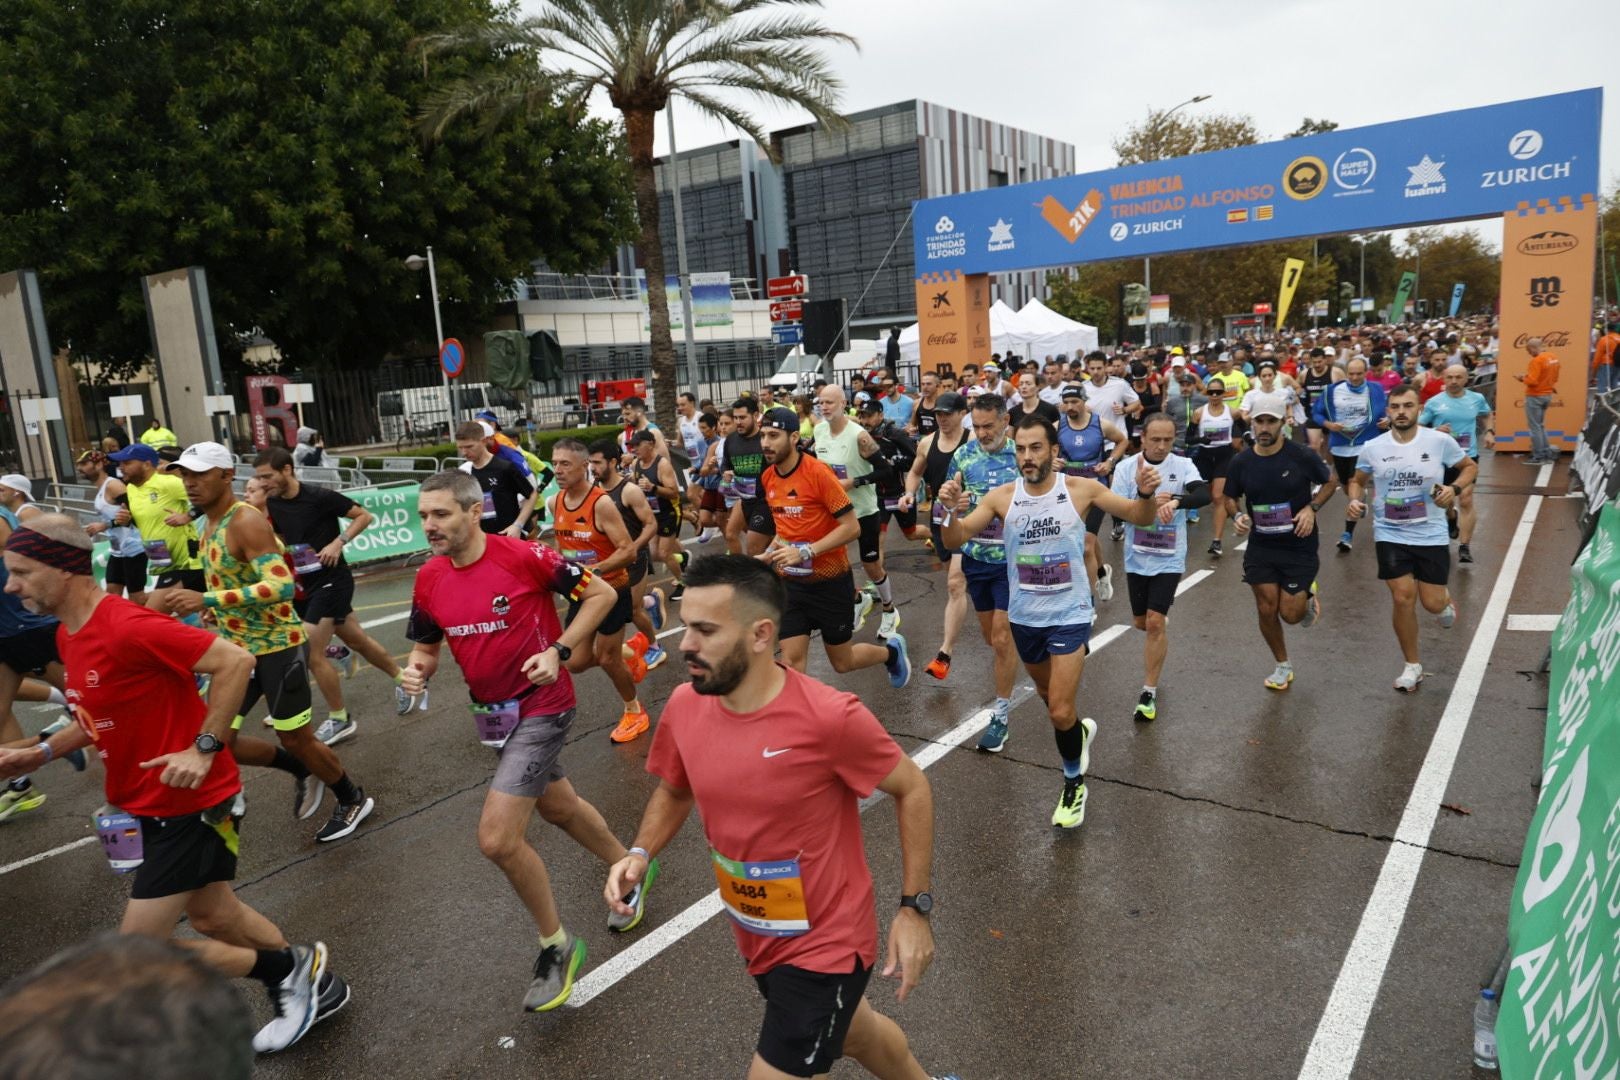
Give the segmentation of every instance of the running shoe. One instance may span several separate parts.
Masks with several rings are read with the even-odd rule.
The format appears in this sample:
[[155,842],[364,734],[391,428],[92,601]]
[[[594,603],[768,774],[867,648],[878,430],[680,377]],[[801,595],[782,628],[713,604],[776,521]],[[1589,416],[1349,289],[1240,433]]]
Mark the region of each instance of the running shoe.
[[[74,721],[65,713],[40,731],[40,740],[44,741],[56,733],[67,728]],[[83,749],[77,749],[64,754],[63,758],[77,771],[83,772],[87,766],[87,758]]]
[[894,636],[900,627],[901,621],[901,615],[895,607],[881,613],[880,625],[876,635],[886,640]]
[[1347,530],[1341,533],[1337,543],[1337,550],[1341,553],[1349,553],[1352,549],[1352,545],[1353,533]]
[[625,708],[617,725],[610,733],[610,740],[615,743],[628,743],[650,729],[650,719],[645,709],[638,705],[633,708],[629,707]]
[[942,680],[947,677],[951,666],[951,657],[940,651],[925,667],[925,672],[930,676],[938,680]]
[[1454,625],[1458,615],[1458,611],[1454,598],[1448,598],[1448,605],[1438,615],[1439,625],[1444,629],[1451,629]]
[[1116,542],[1122,541],[1124,534],[1124,524],[1116,522],[1113,527],[1111,533],[1111,538]]
[[47,796],[31,785],[23,788],[8,787],[0,795],[0,824],[15,816],[37,810],[46,802]]
[[1082,778],[1089,769],[1089,747],[1098,729],[1096,723],[1092,718],[1084,717],[1078,721],[1082,731],[1082,744],[1080,762],[1080,770]]
[[1420,663],[1408,663],[1403,666],[1402,674],[1394,681],[1394,688],[1399,691],[1407,693],[1415,692],[1424,678],[1424,672]]
[[625,665],[634,683],[639,684],[644,680],[648,669],[645,657],[632,652],[623,658]]
[[643,602],[653,626],[655,633],[663,629],[667,619],[667,602],[663,589],[655,587],[644,597]]
[[1298,625],[1307,629],[1315,625],[1321,615],[1321,608],[1318,582],[1313,580],[1309,589],[1309,594],[1305,614]]
[[270,1053],[283,1050],[295,1043],[313,1026],[319,1011],[319,987],[328,962],[328,953],[325,944],[317,941],[313,946],[293,945],[294,970],[277,985],[268,989],[275,1017],[254,1035],[253,1046],[256,1053]]
[[357,723],[353,719],[345,718],[340,719],[329,716],[317,729],[316,738],[325,745],[332,746],[351,737],[357,733]]
[[314,815],[322,803],[326,788],[324,782],[309,774],[295,780],[295,793],[294,812],[296,820],[306,820]]
[[623,647],[628,650],[630,655],[644,655],[652,645],[652,642],[644,632],[638,630],[633,636],[625,641]]
[[897,632],[887,637],[887,647],[890,652],[890,657],[885,663],[891,685],[896,688],[904,688],[909,682],[912,671],[908,653],[907,643],[904,637]]
[[[412,696],[404,690],[402,686],[395,684],[394,693],[396,701],[396,715],[403,716],[409,714],[414,706],[415,702]],[[422,697],[426,697],[425,689]]]
[[346,676],[351,678],[355,674],[358,666],[358,657],[345,643],[335,642],[326,646],[325,653],[327,659],[340,668],[344,669]]
[[858,634],[863,628],[866,620],[874,605],[872,597],[864,590],[858,590],[854,606],[854,632]]
[[427,712],[429,708],[429,690],[425,685],[423,690],[416,698],[416,703],[418,711]]
[[660,646],[655,644],[648,650],[643,659],[648,671],[655,669],[666,661],[668,657],[667,651]]
[[1057,807],[1052,816],[1052,824],[1057,827],[1071,829],[1079,826],[1083,823],[1087,794],[1087,790],[1081,777],[1065,779],[1061,797]]
[[622,899],[635,909],[631,915],[625,916],[610,910],[607,927],[612,931],[620,933],[628,932],[636,928],[642,921],[645,909],[646,895],[657,878],[659,871],[658,859],[651,859],[647,866],[644,878]]
[[1111,569],[1105,562],[1099,565],[1095,590],[1096,600],[1105,602],[1111,600],[1114,594],[1114,588],[1112,580]]
[[1294,673],[1289,663],[1279,663],[1271,675],[1265,679],[1264,684],[1267,689],[1278,691],[1286,691],[1294,679]]
[[318,1005],[314,1023],[322,1022],[343,1009],[348,1003],[352,995],[349,987],[345,980],[328,970],[320,985],[318,996]]
[[1009,728],[1008,717],[1004,715],[999,716],[992,711],[992,718],[977,744],[977,749],[984,752],[993,753],[1000,753],[1004,748],[1009,738]]
[[1197,525],[1200,520],[1200,511],[1195,509],[1186,511],[1186,520],[1188,524]]
[[1469,543],[1460,543],[1458,547],[1458,562],[1470,564],[1474,562]]
[[691,560],[691,555],[683,547],[677,553],[678,561],[683,573],[689,565]]
[[1138,704],[1135,710],[1133,720],[1150,722],[1156,719],[1156,696],[1144,690],[1140,695]]
[[1455,512],[1448,512],[1447,517],[1449,539],[1457,540],[1459,534],[1459,525],[1457,516]]
[[672,602],[676,602],[681,600],[684,594],[685,585],[681,582],[676,582],[673,586],[668,594],[667,599]]
[[1219,558],[1223,556],[1223,549],[1221,540],[1215,539],[1210,542],[1207,551],[1208,554],[1214,557]]
[[523,1010],[538,1012],[552,1010],[564,1004],[571,995],[575,978],[585,959],[587,950],[584,940],[572,934],[566,934],[562,944],[542,949],[533,967],[534,977],[523,1001]]
[[374,810],[374,799],[365,796],[362,789],[359,800],[349,804],[338,803],[326,825],[321,828],[316,835],[317,842],[331,842],[350,835]]

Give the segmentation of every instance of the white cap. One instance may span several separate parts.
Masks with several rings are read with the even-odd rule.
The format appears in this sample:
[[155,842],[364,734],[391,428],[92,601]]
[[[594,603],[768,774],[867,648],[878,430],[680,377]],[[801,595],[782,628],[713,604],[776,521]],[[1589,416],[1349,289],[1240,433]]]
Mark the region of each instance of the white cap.
[[483,434],[486,439],[491,438],[495,435],[495,430],[493,426],[486,421],[477,421],[483,430]]
[[29,478],[20,474],[0,475],[0,485],[17,491],[23,495],[26,500],[32,500],[32,484]]
[[193,472],[201,472],[217,469],[233,469],[235,464],[229,450],[222,445],[215,442],[201,442],[187,447],[177,461],[167,466],[168,471],[181,470]]

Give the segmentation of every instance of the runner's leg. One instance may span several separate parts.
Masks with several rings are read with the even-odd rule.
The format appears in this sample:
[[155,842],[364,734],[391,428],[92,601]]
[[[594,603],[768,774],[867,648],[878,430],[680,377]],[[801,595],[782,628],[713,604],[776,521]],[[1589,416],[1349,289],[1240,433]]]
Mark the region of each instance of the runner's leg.
[[1405,661],[1410,664],[1419,663],[1418,628],[1416,613],[1417,587],[1414,579],[1410,574],[1402,577],[1387,580],[1392,602],[1392,621],[1396,637]]
[[1251,585],[1255,597],[1260,633],[1279,664],[1289,662],[1282,624],[1278,618],[1281,589],[1276,583]]
[[344,712],[344,705],[340,674],[325,653],[335,631],[334,619],[327,617],[314,624],[303,622],[303,629],[308,640],[310,672],[330,712]]
[[545,864],[536,850],[526,839],[526,828],[537,801],[492,790],[488,790],[478,825],[479,852],[502,871],[533,919],[541,936],[547,939],[561,931],[561,922]]
[[602,815],[594,805],[580,797],[567,779],[563,778],[550,783],[536,804],[542,818],[550,824],[559,828],[586,849],[610,866],[624,857],[626,849],[608,828]]
[[887,1080],[929,1080],[928,1075],[912,1054],[905,1034],[896,1022],[872,1008],[863,996],[857,1007],[844,1041],[844,1056],[855,1060],[874,1076]]

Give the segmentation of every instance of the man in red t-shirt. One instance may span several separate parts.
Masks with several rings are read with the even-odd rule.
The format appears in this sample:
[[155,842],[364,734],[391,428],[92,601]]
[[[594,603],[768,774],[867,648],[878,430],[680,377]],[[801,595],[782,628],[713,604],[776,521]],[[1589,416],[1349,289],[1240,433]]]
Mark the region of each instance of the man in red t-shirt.
[[[438,667],[442,643],[448,641],[467,683],[478,740],[498,751],[499,759],[477,826],[480,852],[501,869],[535,921],[542,946],[523,1005],[529,1011],[551,1011],[567,1001],[586,953],[585,940],[563,929],[544,863],[525,835],[534,810],[611,866],[626,850],[608,829],[599,811],[575,792],[558,762],[575,715],[575,697],[567,663],[575,651],[588,649],[599,624],[616,605],[615,589],[586,567],[569,563],[552,547],[481,531],[482,491],[476,480],[457,470],[430,476],[421,486],[418,513],[434,556],[417,574],[407,635],[415,643],[400,682],[409,694],[420,694]],[[638,889],[627,892],[630,914],[612,916],[609,927],[622,933],[639,925],[655,870]],[[560,625],[554,602],[559,595],[578,607],[565,630]]]
[[860,526],[847,493],[830,466],[798,450],[799,420],[794,411],[780,407],[769,410],[760,422],[761,447],[766,466],[759,480],[777,530],[771,544],[759,557],[780,574],[787,588],[787,613],[778,627],[784,662],[802,673],[807,665],[810,632],[819,629],[828,660],[839,674],[882,664],[888,670],[891,686],[905,687],[911,671],[905,638],[896,631],[883,644],[853,644],[855,589],[845,546],[860,536]]
[[[176,939],[226,976],[258,978],[269,992],[276,1015],[253,1039],[258,1053],[282,1050],[347,1003],[350,989],[331,970],[325,944],[290,945],[277,927],[233,892],[243,806],[237,764],[225,742],[255,663],[249,652],[219,637],[105,592],[91,576],[91,542],[73,518],[41,514],[13,532],[6,543],[7,591],[20,596],[30,609],[57,616],[57,646],[67,669],[67,697],[78,721],[32,748],[0,750],[0,778],[32,772],[56,758],[93,745],[104,765],[106,806],[96,814],[98,833],[114,870],[135,873],[120,932],[169,939],[182,914],[203,939]],[[213,677],[207,706],[198,695],[193,676],[199,672]]]
[[[655,731],[647,768],[662,781],[647,804],[634,847],[611,868],[604,895],[613,911],[630,910],[620,898],[647,875],[654,854],[672,841],[695,805],[699,812],[720,894],[745,961],[767,1003],[749,1079],[823,1076],[846,1053],[879,1077],[927,1080],[896,1024],[871,1008],[863,995],[879,953],[874,888],[864,854],[858,801],[880,789],[895,799],[903,866],[899,905],[890,928],[884,976],[900,973],[899,1000],[904,1001],[932,961],[933,941],[929,924],[933,815],[931,788],[923,775],[856,696],[839,692],[773,660],[789,597],[778,578],[746,555],[698,557],[688,570],[682,613],[686,628],[680,646],[692,683],[674,691]],[[697,1073],[718,1076],[728,1070],[713,1063]]]

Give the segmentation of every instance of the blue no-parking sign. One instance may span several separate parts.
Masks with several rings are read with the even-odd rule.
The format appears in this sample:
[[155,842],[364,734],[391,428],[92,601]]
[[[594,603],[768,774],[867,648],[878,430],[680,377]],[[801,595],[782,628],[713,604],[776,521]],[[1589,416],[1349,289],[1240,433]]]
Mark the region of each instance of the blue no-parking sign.
[[464,348],[458,339],[448,338],[441,345],[439,356],[442,369],[449,378],[456,378],[464,371],[466,357]]

